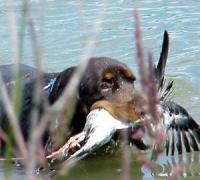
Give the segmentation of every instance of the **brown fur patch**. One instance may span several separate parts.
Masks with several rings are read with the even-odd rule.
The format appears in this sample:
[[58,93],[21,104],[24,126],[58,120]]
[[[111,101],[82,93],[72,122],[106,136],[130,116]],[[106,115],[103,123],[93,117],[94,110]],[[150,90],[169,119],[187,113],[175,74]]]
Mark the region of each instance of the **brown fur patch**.
[[115,78],[115,73],[111,71],[107,72],[105,72],[104,76],[103,74],[103,78],[109,80],[113,78]]

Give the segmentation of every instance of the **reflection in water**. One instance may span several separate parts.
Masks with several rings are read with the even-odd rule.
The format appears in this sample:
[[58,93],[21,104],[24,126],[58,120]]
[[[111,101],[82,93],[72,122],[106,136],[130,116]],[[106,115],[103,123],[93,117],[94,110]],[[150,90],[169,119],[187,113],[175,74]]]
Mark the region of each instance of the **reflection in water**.
[[172,169],[181,163],[185,164],[184,165],[184,169],[182,175],[182,177],[196,177],[196,178],[200,176],[200,168],[199,170],[200,162],[200,153],[198,152],[192,152],[194,153],[189,153],[182,155],[178,155],[166,157],[165,155],[162,155],[157,159],[156,164],[155,171],[153,172],[151,172],[144,167],[142,167],[142,171],[144,172],[144,177],[149,173],[151,173],[152,177],[166,178],[167,177],[171,175],[170,173]]
[[[192,177],[196,178],[200,176],[200,168],[199,170],[200,162],[200,152],[195,152],[193,153],[188,153],[183,155],[167,156],[165,154],[161,154],[157,160],[154,166],[154,170],[153,171],[143,166],[137,159],[137,154],[132,155],[131,172],[131,176],[137,179],[142,179],[140,178],[146,179],[165,178],[171,175],[170,173],[172,169],[181,163],[185,164],[183,172],[182,177],[189,179]],[[120,152],[116,152],[112,154],[100,155],[99,154],[88,158],[79,162],[70,172],[67,177],[70,179],[86,179],[90,180],[95,178],[96,179],[118,179],[121,177],[122,169],[122,161]]]
[[[155,168],[153,172],[145,167],[141,165],[142,164],[135,159],[138,157],[134,156],[132,157],[131,172],[133,178],[139,179],[143,178],[144,179],[152,179],[156,178],[165,179],[169,176],[172,169],[182,162],[184,163],[184,171],[182,177],[189,179],[192,177],[196,178],[200,176],[200,153],[196,152],[194,153],[189,153],[182,156],[176,155],[178,156],[172,156],[166,157],[164,154],[159,156],[158,160],[156,161]],[[67,176],[67,179],[76,180],[91,180],[95,179],[99,180],[106,179],[120,179],[122,171],[122,163],[121,156],[120,152],[116,152],[112,154],[102,154],[94,155],[88,158],[77,163],[75,167],[73,167]],[[13,171],[15,179],[25,178],[25,170],[21,167],[17,167],[15,166]],[[0,168],[1,169],[0,174],[0,179],[3,179],[4,175],[4,169],[2,165]],[[59,176],[55,179],[66,179],[66,176]]]
[[[95,180],[110,179],[120,179],[122,172],[122,155],[120,151],[111,151],[111,149],[103,147],[103,149],[94,153],[90,156],[85,159],[80,161],[71,169],[67,175],[63,176],[58,176],[54,179],[59,179],[82,180],[90,180],[97,179]],[[159,156],[154,165],[154,170],[152,171],[144,166],[137,160],[138,158],[137,154],[133,153],[131,159],[131,174],[132,178],[137,179],[153,179],[157,178],[161,179],[165,179],[169,176],[172,169],[181,163],[184,163],[184,170],[181,176],[187,179],[193,178],[196,179],[200,177],[200,152],[194,152],[192,153],[188,153],[183,155],[167,156],[164,153]],[[22,167],[17,166],[13,164],[13,173],[11,177],[16,177],[13,179],[17,179],[21,180],[26,178],[26,170]],[[4,166],[3,168],[3,163],[0,163],[0,179],[4,179],[5,171]],[[147,156],[150,156],[150,152],[148,152]]]

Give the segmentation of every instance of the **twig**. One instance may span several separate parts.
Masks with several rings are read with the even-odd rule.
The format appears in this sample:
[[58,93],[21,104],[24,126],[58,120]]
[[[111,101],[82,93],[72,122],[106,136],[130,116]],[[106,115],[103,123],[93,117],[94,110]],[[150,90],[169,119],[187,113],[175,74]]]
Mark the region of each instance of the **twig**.
[[[41,103],[41,93],[40,95],[41,89],[41,80],[40,80],[42,76],[41,65],[41,47],[39,46],[38,39],[34,26],[33,20],[30,13],[30,5],[28,0],[24,0],[24,10],[27,23],[29,28],[32,45],[34,61],[36,66],[36,82],[34,88],[33,103],[37,105]],[[34,132],[36,130],[39,118],[39,110],[37,106],[34,106],[32,109],[32,115],[30,123],[31,130],[29,131],[31,132],[30,134],[29,147],[28,145],[29,151],[29,162],[27,168],[27,170],[28,178],[31,179],[33,178],[32,173],[35,170],[37,162],[36,159],[36,149],[38,144],[37,139]]]
[[145,124],[149,134],[154,140],[155,146],[154,144],[155,149],[153,149],[152,158],[153,156],[155,161],[156,160],[158,156],[163,150],[163,145],[165,141],[166,136],[165,135],[165,130],[162,125],[157,107],[158,97],[157,93],[158,93],[154,71],[154,67],[151,53],[148,53],[148,58],[146,63],[145,61],[144,54],[142,44],[142,40],[140,26],[138,14],[136,10],[134,11],[135,23],[135,35],[136,41],[137,57],[136,57],[139,69],[140,76],[141,78],[140,82],[142,87],[142,90],[146,96],[146,97],[148,101],[148,107],[150,118],[146,114],[146,118],[148,119]]
[[[6,141],[7,143],[8,137],[1,127],[0,128],[0,144],[2,139],[5,143]],[[1,147],[0,146],[0,148],[1,148]]]
[[153,66],[152,54],[150,53],[148,53],[148,68],[147,70],[149,71],[148,76],[149,77],[148,80],[148,92],[147,96],[148,94],[149,104],[149,110],[153,119],[153,123],[155,124],[159,124],[160,122],[159,114],[158,111],[157,107],[158,97],[157,92],[158,92],[157,88],[156,83]]
[[[73,110],[75,106],[76,97],[77,93],[77,89],[80,82],[82,76],[85,71],[86,68],[90,57],[91,57],[93,49],[94,49],[97,37],[101,27],[103,16],[105,12],[105,8],[107,4],[107,0],[103,0],[102,3],[101,10],[100,8],[99,13],[93,27],[93,36],[87,39],[84,50],[84,54],[82,55],[81,62],[75,73],[68,84],[64,91],[63,95],[56,101],[50,109],[51,112],[55,114],[56,113],[57,114],[62,113],[67,111],[67,113],[65,117],[65,119],[60,119],[63,121],[68,121],[66,122],[61,122],[65,124],[61,126],[65,128],[67,127],[66,124],[71,118],[73,114]],[[66,129],[64,129],[64,133],[66,134]],[[64,163],[62,168],[60,169],[64,169]],[[62,158],[60,159],[64,159],[66,158]]]
[[101,25],[104,12],[105,12],[106,0],[103,0],[101,10],[100,8],[99,13],[92,29],[93,29],[93,34],[90,38],[89,37],[85,43],[85,47],[83,52],[84,52],[81,59],[80,64],[76,70],[76,71],[70,80],[64,91],[62,95],[53,105],[50,109],[54,113],[60,114],[60,120],[62,124],[60,127],[63,127],[59,133],[59,135],[66,135],[66,130],[67,124],[72,117],[73,113],[74,113],[77,96],[77,92],[79,84],[84,72],[87,67],[88,62],[92,54],[93,50],[94,49],[97,37],[100,30]]
[[[1,75],[0,74],[1,88],[1,92],[4,106],[7,113],[8,117],[9,120],[14,133],[14,137],[17,145],[21,154],[19,155],[24,157],[23,159],[23,163],[26,164],[27,162],[27,150],[25,144],[18,122],[17,118],[19,114],[20,110],[21,104],[16,104],[21,101],[22,95],[21,91],[22,85],[20,79],[20,74],[19,70],[20,66],[20,57],[21,57],[19,44],[20,40],[18,36],[17,25],[16,19],[16,15],[13,4],[12,0],[5,0],[7,12],[8,12],[9,26],[11,40],[13,55],[13,59],[15,63],[14,70],[15,79],[16,81],[14,85],[12,98],[13,100],[11,103],[10,99],[8,98],[8,94],[7,92]],[[13,101],[13,107],[12,104]]]
[[4,81],[3,81],[1,73],[0,74],[0,85],[1,83],[0,89],[2,100],[3,103],[8,116],[8,118],[13,129],[14,137],[16,141],[16,143],[21,153],[21,157],[22,156],[25,158],[24,161],[26,164],[27,157],[27,153],[25,144],[24,139],[21,132],[16,115],[15,114],[9,98],[8,95],[5,85]]
[[122,136],[123,141],[122,145],[123,143],[122,152],[122,165],[123,169],[122,173],[121,180],[130,180],[131,178],[131,167],[130,169],[131,165],[130,150],[127,144],[128,144],[128,130],[126,129],[124,130],[123,130],[121,134]]
[[148,78],[147,80],[148,76],[147,69],[145,62],[144,53],[143,51],[142,40],[140,27],[139,18],[137,10],[134,10],[135,29],[135,34],[137,54],[136,59],[138,64],[140,77],[141,87],[142,85],[142,90],[146,96],[148,93],[148,86],[147,88],[148,82]]

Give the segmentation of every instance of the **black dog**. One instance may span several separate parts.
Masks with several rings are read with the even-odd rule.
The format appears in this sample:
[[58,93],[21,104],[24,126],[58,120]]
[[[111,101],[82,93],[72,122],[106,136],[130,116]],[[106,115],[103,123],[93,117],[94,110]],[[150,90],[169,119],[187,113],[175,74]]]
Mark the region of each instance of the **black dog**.
[[[115,118],[124,121],[129,121],[133,122],[137,120],[146,113],[140,107],[144,100],[142,95],[136,91],[134,85],[135,77],[129,68],[124,64],[110,58],[102,57],[91,58],[88,66],[82,78],[79,86],[76,109],[70,124],[70,131],[71,135],[76,134],[81,132],[86,122],[86,118],[91,109],[98,108],[102,108],[106,110]],[[182,143],[184,143],[187,152],[191,152],[191,147],[195,150],[199,150],[198,144],[200,140],[199,126],[198,125],[185,110],[185,109],[171,101],[167,101],[165,97],[172,87],[172,82],[164,91],[158,104],[163,114],[168,130],[174,132],[174,128],[178,134],[178,139],[176,140],[173,135],[168,138],[166,145],[168,155],[170,147],[172,156],[175,152],[176,146],[179,153],[182,153]],[[28,140],[29,133],[30,115],[31,110],[34,105],[33,100],[33,91],[35,83],[36,74],[36,70],[33,68],[25,65],[21,65],[21,73],[24,84],[22,107],[19,120],[21,130],[25,140]],[[68,83],[76,68],[75,66],[58,73],[43,73],[42,80],[44,86],[41,93],[48,100],[50,104],[53,104],[62,94],[64,88]],[[155,69],[155,75],[157,79],[159,89],[163,89],[164,72],[167,59],[168,48],[169,44],[168,35],[165,31],[163,47],[158,65]],[[9,93],[11,93],[15,82],[12,73],[12,65],[2,65],[0,68],[5,83]],[[0,98],[0,125],[3,130],[7,132],[8,121],[6,113]],[[142,140],[131,139],[132,141],[139,149],[145,149],[146,147]],[[43,139],[44,145],[47,141],[48,137],[48,133],[44,133]],[[39,107],[41,115],[43,112],[42,103]],[[1,156],[3,153],[3,147],[1,153]]]

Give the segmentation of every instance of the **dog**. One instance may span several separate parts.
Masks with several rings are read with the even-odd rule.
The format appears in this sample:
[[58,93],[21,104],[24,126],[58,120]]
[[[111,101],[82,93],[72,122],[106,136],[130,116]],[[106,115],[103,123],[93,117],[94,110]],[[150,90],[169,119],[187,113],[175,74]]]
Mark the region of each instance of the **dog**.
[[[81,79],[78,89],[77,104],[69,127],[66,127],[70,133],[69,137],[79,134],[75,141],[87,141],[92,137],[93,144],[91,149],[89,143],[85,142],[82,144],[89,144],[87,151],[84,156],[97,147],[101,146],[109,141],[117,130],[131,127],[134,123],[142,118],[147,113],[143,105],[147,102],[142,94],[137,91],[134,86],[136,78],[128,66],[114,59],[106,57],[94,57],[89,60],[89,63]],[[192,150],[199,151],[200,134],[199,126],[196,122],[187,112],[184,108],[177,104],[166,99],[173,85],[172,81],[164,90],[163,84],[164,80],[164,73],[166,64],[169,45],[169,40],[168,33],[165,31],[162,50],[158,64],[155,68],[155,74],[158,90],[162,92],[158,103],[159,109],[162,113],[164,118],[164,123],[167,127],[167,132],[179,133],[176,141],[173,133],[166,141],[167,156],[171,150],[171,155],[174,155],[176,148],[181,155],[184,147],[188,153]],[[50,104],[54,104],[58,98],[62,95],[64,88],[67,86],[77,67],[71,67],[61,72],[47,73],[43,73],[41,79],[43,86],[41,90],[42,97],[41,104],[37,105],[33,103],[33,90],[35,86],[37,72],[35,68],[25,65],[20,65],[21,78],[23,81],[23,91],[22,104],[19,119],[20,128],[25,141],[28,141],[30,128],[31,112],[32,108],[36,106],[39,110],[41,117],[44,112],[43,105],[43,98]],[[0,68],[1,73],[8,92],[11,96],[15,81],[12,71],[12,65],[2,65]],[[0,98],[0,127],[4,132],[8,132],[8,128],[9,120]],[[136,139],[130,138],[130,142],[137,146],[140,149],[144,150],[148,148],[143,139]],[[93,115],[100,119],[105,116],[109,121],[104,120],[97,125],[91,124]],[[104,132],[107,126],[107,133],[101,134],[98,138],[90,132],[92,132],[90,128],[94,126],[93,132]],[[47,144],[49,137],[48,130],[43,136],[43,145]],[[4,156],[5,142],[1,142],[1,155]],[[112,133],[108,131],[112,128]],[[109,124],[110,121],[115,122]],[[84,130],[88,130],[86,134]]]
[[[140,112],[140,108],[133,105],[141,100],[140,95],[135,89],[134,86],[135,77],[126,65],[110,58],[102,57],[95,58],[91,58],[88,66],[80,82],[76,109],[70,125],[70,134],[72,135],[81,131],[85,124],[87,115],[92,106],[102,106],[110,111],[114,116],[125,120],[127,118],[132,121],[136,120],[142,112]],[[34,106],[33,99],[33,91],[36,79],[36,69],[25,65],[20,66],[21,77],[23,80],[23,89],[22,108],[19,119],[20,126],[24,139],[27,141],[29,137],[31,108]],[[66,85],[68,84],[69,80],[76,68],[77,67],[71,67],[59,73],[44,73],[42,77],[43,86],[42,91],[42,97],[48,99],[49,104],[53,104],[61,95]],[[12,94],[12,90],[15,83],[12,73],[12,65],[2,65],[0,68],[4,82],[10,95]],[[8,118],[2,103],[0,105],[1,112],[0,117],[1,126],[2,130],[7,131]],[[43,139],[44,143],[47,141],[46,134]],[[40,104],[40,114],[43,110]]]

